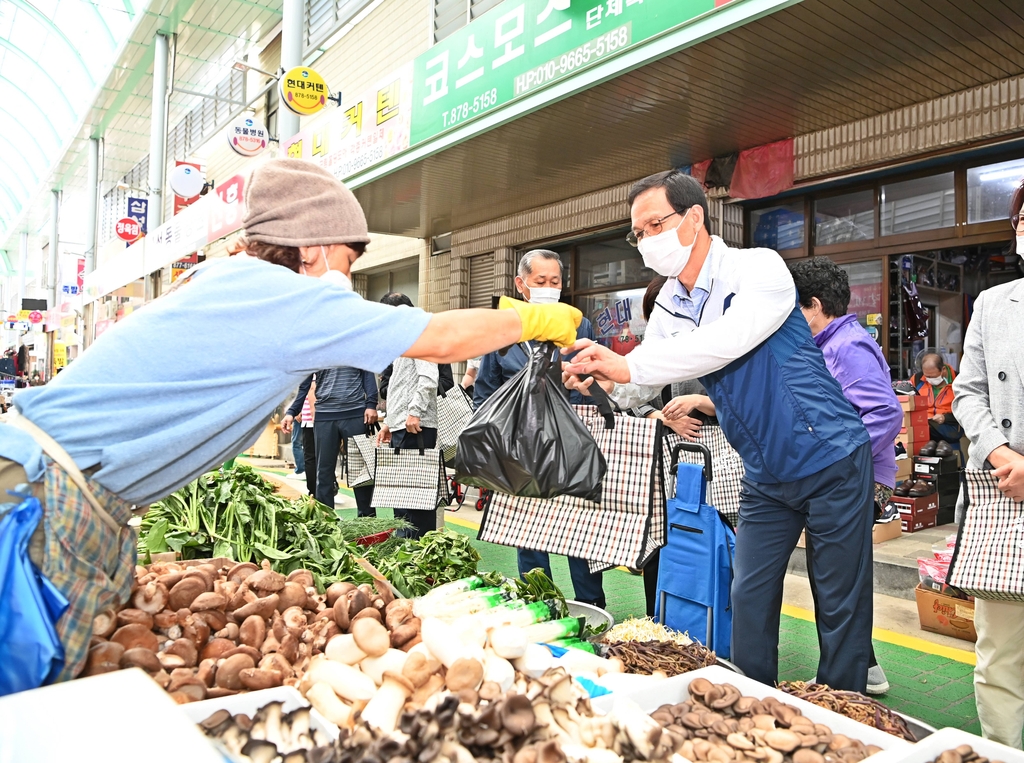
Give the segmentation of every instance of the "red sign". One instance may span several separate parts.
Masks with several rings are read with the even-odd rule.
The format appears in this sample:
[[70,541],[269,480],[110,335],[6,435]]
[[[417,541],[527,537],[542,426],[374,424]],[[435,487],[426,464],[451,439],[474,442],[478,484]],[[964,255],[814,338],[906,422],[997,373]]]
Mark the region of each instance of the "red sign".
[[85,258],[78,258],[77,263],[77,279],[78,293],[81,294],[83,289],[83,281],[85,262]]
[[39,311],[32,311],[29,315],[29,319],[32,324],[37,324],[43,321],[43,314]]
[[141,224],[133,218],[127,217],[118,220],[115,226],[115,233],[119,239],[130,243],[135,241],[140,237],[141,231]]
[[7,316],[6,321],[7,322],[11,323],[19,321],[18,320],[18,316],[13,314]]
[[208,224],[208,241],[213,242],[240,229],[243,215],[243,202],[244,180],[243,176],[237,174],[215,188],[215,196],[209,209]]

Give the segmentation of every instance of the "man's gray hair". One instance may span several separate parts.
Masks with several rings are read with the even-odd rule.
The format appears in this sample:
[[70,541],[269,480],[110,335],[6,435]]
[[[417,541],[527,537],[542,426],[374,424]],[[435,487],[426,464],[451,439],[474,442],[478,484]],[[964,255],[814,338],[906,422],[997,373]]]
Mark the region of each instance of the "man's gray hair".
[[563,268],[559,255],[553,251],[544,249],[537,249],[526,252],[520,259],[518,269],[518,276],[525,280],[533,271],[533,263],[538,259],[551,260],[559,263],[560,270],[560,275],[564,275]]

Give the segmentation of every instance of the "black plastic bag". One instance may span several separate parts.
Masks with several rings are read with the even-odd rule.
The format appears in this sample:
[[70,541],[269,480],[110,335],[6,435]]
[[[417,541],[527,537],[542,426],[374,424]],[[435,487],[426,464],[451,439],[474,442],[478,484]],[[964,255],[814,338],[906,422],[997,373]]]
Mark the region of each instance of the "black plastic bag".
[[[600,503],[606,462],[590,432],[573,410],[562,391],[560,357],[554,345],[543,343],[528,349],[528,364],[488,399],[475,413],[460,436],[455,460],[456,482],[522,497],[549,499],[561,495],[570,495]],[[595,399],[605,416],[608,428],[614,427],[614,417],[606,395],[600,389]]]

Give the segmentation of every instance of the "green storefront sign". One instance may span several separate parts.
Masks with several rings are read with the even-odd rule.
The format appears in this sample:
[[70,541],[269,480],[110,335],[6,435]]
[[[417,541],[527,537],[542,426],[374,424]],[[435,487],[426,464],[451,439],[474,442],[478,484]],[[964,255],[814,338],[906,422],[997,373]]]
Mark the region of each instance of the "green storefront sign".
[[507,0],[417,58],[414,63],[411,145],[417,144],[623,52],[624,51],[727,3],[720,0],[555,0]]

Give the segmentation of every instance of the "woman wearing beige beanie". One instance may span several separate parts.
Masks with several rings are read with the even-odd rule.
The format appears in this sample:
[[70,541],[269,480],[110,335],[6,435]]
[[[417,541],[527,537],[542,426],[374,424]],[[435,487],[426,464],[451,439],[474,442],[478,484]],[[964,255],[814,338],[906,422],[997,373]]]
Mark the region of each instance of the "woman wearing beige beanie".
[[134,509],[162,498],[253,445],[275,407],[311,373],[326,368],[349,366],[379,373],[401,355],[443,364],[479,356],[523,340],[549,340],[566,347],[574,341],[581,314],[567,304],[541,305],[507,301],[509,309],[451,311],[437,315],[365,301],[346,288],[351,266],[369,240],[365,218],[354,196],[326,171],[300,160],[272,160],[255,169],[246,193],[245,244],[248,254],[208,263],[197,270],[189,283],[118,322],[48,385],[17,392],[13,400],[21,421],[0,427],[0,474],[10,475],[10,489],[20,482],[46,483],[43,520],[46,542],[32,552],[34,561],[71,603],[57,628],[67,656],[62,679],[74,676],[84,665],[95,614],[126,602],[133,578],[135,534],[127,525]]

